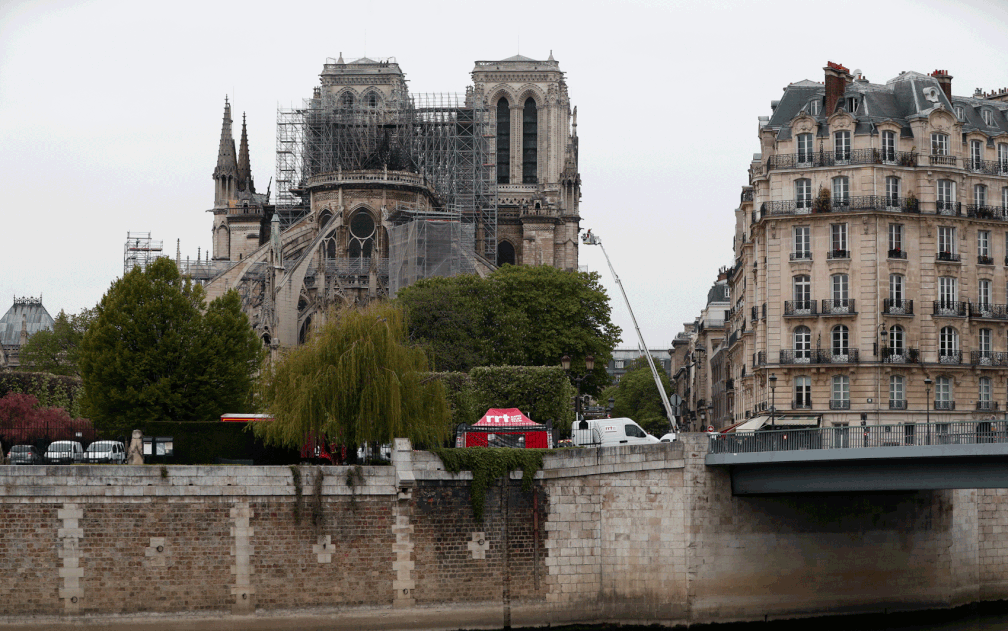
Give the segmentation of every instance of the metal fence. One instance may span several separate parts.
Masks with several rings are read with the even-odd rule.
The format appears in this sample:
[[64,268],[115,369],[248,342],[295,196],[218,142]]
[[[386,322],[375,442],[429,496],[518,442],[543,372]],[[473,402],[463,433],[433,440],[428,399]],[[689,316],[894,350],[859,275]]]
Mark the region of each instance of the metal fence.
[[815,449],[835,449],[1001,443],[1008,443],[1008,421],[1003,419],[940,423],[910,423],[891,425],[853,426],[795,429],[761,430],[753,432],[740,432],[712,435],[709,442],[709,453],[755,453],[773,451]]

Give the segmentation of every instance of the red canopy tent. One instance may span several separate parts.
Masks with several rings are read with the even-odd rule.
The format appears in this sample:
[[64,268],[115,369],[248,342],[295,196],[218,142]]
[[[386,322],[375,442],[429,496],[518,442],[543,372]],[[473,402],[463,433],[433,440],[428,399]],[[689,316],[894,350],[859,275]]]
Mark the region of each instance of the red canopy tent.
[[550,427],[536,423],[526,416],[517,408],[500,409],[490,408],[474,426],[464,426],[456,446],[491,446],[502,443],[508,446],[523,446],[527,448],[552,448]]

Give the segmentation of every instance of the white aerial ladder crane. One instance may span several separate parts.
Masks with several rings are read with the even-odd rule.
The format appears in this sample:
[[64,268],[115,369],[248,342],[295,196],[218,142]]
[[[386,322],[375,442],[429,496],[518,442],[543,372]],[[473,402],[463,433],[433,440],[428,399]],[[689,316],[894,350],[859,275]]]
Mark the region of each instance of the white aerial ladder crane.
[[642,335],[622,284],[599,238],[588,229],[581,242],[586,245],[599,245],[605,257],[610,270],[620,290],[636,331],[641,350],[648,359],[648,363],[662,401],[673,432],[678,433],[678,428],[672,407],[662,385],[658,374]]

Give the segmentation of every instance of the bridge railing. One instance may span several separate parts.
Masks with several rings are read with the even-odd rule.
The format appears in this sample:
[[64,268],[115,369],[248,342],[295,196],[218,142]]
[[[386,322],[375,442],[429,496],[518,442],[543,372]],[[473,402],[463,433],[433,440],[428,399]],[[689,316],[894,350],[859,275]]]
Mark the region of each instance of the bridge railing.
[[866,448],[964,444],[1008,443],[1008,422],[1004,419],[938,423],[910,423],[890,425],[854,426],[796,429],[759,430],[754,432],[740,432],[710,435],[709,453],[752,453],[790,450]]

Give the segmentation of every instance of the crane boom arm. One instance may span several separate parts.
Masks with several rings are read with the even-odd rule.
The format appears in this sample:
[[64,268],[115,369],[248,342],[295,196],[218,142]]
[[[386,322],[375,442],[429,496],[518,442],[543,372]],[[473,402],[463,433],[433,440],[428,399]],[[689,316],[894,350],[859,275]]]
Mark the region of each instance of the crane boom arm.
[[672,407],[662,385],[658,374],[642,335],[622,284],[600,240],[589,231],[582,242],[587,245],[599,245],[606,259],[609,268],[625,302],[638,338],[640,348],[647,358],[650,369],[665,409],[668,419],[673,430],[678,432],[678,428],[673,414]]

